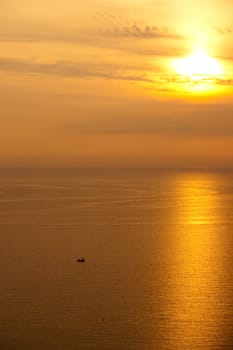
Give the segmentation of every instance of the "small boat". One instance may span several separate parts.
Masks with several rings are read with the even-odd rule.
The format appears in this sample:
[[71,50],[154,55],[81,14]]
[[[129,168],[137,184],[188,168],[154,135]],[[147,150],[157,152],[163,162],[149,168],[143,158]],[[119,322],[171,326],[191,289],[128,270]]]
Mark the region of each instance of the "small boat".
[[85,258],[78,258],[77,261],[79,263],[84,263],[86,261]]

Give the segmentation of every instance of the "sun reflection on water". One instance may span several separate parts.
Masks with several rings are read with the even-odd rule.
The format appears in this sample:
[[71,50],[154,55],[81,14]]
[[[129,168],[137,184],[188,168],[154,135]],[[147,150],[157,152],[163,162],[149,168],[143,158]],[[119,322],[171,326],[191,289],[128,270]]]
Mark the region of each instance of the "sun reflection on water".
[[223,239],[220,226],[216,224],[221,214],[217,184],[213,178],[209,179],[202,176],[192,177],[188,175],[175,183],[173,204],[172,224],[167,234],[168,240],[172,241],[167,249],[166,264],[164,280],[166,284],[163,288],[166,292],[163,298],[163,305],[162,334],[166,333],[162,348],[167,349],[218,349],[218,337],[224,330],[224,315],[227,311],[222,302],[224,291],[222,287],[223,279],[222,274],[224,267],[221,247]]

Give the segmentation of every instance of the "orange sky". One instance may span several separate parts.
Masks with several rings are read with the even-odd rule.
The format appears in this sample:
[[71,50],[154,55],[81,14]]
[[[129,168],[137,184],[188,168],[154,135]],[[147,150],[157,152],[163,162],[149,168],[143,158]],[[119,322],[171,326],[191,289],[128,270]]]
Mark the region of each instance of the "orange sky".
[[[233,0],[198,0],[194,1],[180,0],[84,0],[20,0],[0,0],[0,101],[1,105],[0,152],[0,166],[96,166],[231,167],[233,163],[233,24]],[[207,67],[211,57],[221,68],[221,73],[213,72],[206,74],[184,74],[175,69],[174,62],[182,59],[182,66],[187,61],[187,57],[201,50],[206,53]]]

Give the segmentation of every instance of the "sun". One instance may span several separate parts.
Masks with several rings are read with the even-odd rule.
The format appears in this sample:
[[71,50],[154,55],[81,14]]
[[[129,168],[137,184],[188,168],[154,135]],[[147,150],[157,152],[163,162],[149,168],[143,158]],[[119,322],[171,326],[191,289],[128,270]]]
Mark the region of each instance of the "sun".
[[223,67],[218,60],[208,55],[205,50],[198,50],[191,55],[185,58],[177,59],[172,62],[173,70],[177,73],[174,77],[174,83],[178,91],[188,92],[200,94],[213,94],[220,93],[221,87],[219,83],[224,75]]
[[195,80],[199,77],[216,77],[220,76],[223,72],[223,70],[221,66],[217,60],[209,56],[202,50],[200,50],[191,55],[186,58],[175,60],[173,64],[175,69],[177,73],[178,74],[192,78]]
[[225,96],[232,93],[232,84],[231,67],[222,59],[218,59],[208,53],[207,49],[201,48],[186,57],[180,58],[176,58],[164,60],[164,65],[160,73],[152,73],[149,79],[155,83],[159,90],[163,95],[174,94],[182,98],[186,98],[197,99],[202,98],[206,99],[224,95]]

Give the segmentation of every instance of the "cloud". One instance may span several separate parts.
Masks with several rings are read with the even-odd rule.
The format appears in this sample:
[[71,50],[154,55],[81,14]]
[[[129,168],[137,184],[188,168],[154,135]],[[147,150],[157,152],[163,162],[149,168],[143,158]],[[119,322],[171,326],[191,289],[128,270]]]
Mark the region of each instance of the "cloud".
[[232,29],[228,27],[214,27],[214,28],[219,34],[223,35],[227,34],[231,34],[232,33]]
[[176,86],[182,85],[188,87],[192,87],[204,84],[209,85],[233,86],[233,76],[226,76],[216,77],[205,75],[198,76],[198,79],[194,80],[190,77],[177,74],[163,74],[159,73],[153,74],[151,73],[157,71],[155,66],[151,67],[146,65],[140,66],[142,65],[118,64],[95,63],[91,62],[78,62],[59,60],[53,63],[42,63],[30,60],[17,59],[0,57],[0,71],[22,74],[34,74],[60,76],[71,78],[92,78],[96,77],[114,80],[121,80],[139,82],[146,82],[151,83],[156,90],[161,91],[176,91]]
[[65,61],[60,60],[53,63],[40,63],[27,60],[14,59],[10,58],[0,58],[0,70],[2,71],[19,73],[24,74],[41,74],[62,76],[74,78],[77,77],[81,78],[96,77],[119,80],[138,81],[151,81],[146,75],[146,73],[131,68],[126,66],[122,67],[118,65],[96,64],[79,62]]
[[135,24],[127,26],[116,28],[118,27],[112,28],[101,32],[103,33],[113,37],[129,38],[142,39],[158,39],[165,38],[175,39],[179,39],[183,38],[178,34],[172,33],[166,28],[161,29],[155,26],[145,25],[140,25]]
[[130,38],[125,35],[120,37],[119,31],[113,32],[109,30],[99,30],[99,36],[87,36],[83,35],[82,37],[77,36],[71,37],[47,37],[47,38],[40,36],[32,38],[26,36],[17,38],[17,37],[0,37],[0,42],[25,43],[46,43],[51,42],[51,44],[56,43],[68,43],[80,45],[88,47],[103,49],[116,50],[120,52],[126,52],[132,55],[144,56],[175,57],[181,57],[187,54],[187,50],[179,44],[179,46],[174,43],[174,45],[170,45],[163,43],[163,45],[150,45],[148,42],[148,45],[141,45],[141,40],[113,40],[113,37],[121,39],[124,38]]
[[186,76],[178,74],[173,75],[171,74],[160,74],[154,76],[154,81],[161,84],[174,84],[191,86],[206,85],[213,85],[232,86],[233,84],[233,76],[222,75],[221,77],[216,77],[209,75],[195,75],[195,79],[193,79],[193,76]]
[[96,26],[102,28],[98,32],[103,36],[114,38],[121,38],[142,39],[183,39],[184,37],[178,34],[171,28],[163,27],[153,24],[145,23],[142,19],[138,18],[128,18],[122,15],[122,11],[120,13],[116,11],[107,11],[97,12],[94,18],[96,22]]

